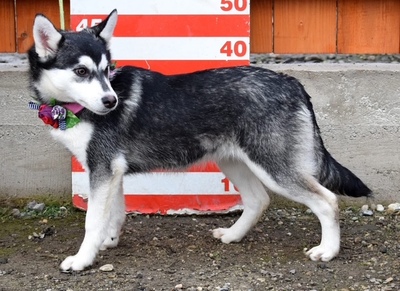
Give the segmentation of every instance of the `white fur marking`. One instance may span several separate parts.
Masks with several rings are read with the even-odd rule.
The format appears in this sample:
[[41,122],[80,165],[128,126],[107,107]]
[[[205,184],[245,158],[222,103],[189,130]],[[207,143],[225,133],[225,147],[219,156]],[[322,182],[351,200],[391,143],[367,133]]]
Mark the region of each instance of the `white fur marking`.
[[141,80],[140,78],[136,78],[131,87],[131,94],[129,98],[124,101],[125,104],[123,118],[126,123],[129,123],[133,113],[135,112],[139,105],[139,103],[141,99],[142,91]]
[[89,170],[86,163],[87,153],[87,148],[92,136],[93,131],[94,129],[92,124],[82,121],[73,127],[67,130],[63,131],[59,129],[55,129],[51,130],[51,134],[56,141],[60,142],[69,149],[87,171]]

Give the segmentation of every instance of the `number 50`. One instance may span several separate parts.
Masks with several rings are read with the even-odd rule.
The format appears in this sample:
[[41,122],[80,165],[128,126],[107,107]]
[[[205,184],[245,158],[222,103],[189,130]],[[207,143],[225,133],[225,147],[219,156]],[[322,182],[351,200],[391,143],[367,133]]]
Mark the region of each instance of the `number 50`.
[[221,10],[226,11],[230,11],[233,9],[235,9],[237,11],[242,11],[246,10],[248,4],[247,2],[249,1],[245,0],[221,0]]

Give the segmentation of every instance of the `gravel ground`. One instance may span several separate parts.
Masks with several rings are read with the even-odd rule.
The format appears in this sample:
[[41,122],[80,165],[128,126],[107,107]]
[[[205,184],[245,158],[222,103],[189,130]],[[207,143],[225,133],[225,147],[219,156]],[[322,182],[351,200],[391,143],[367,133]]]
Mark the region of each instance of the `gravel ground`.
[[[217,290],[221,291],[248,290],[400,290],[400,211],[371,211],[366,208],[341,206],[342,248],[338,257],[327,263],[309,261],[303,253],[303,249],[317,244],[320,239],[320,227],[316,218],[309,210],[285,205],[269,209],[251,233],[240,243],[226,245],[212,238],[210,230],[218,226],[230,226],[240,214],[192,216],[157,216],[129,215],[119,247],[105,252],[101,252],[92,268],[79,273],[67,274],[59,272],[58,265],[67,256],[76,252],[83,237],[84,213],[70,208],[62,210],[63,215],[48,215],[32,217],[31,212],[13,212],[19,218],[3,215],[0,233],[0,290],[170,290]],[[112,270],[107,272],[100,269],[107,264],[112,264]]]

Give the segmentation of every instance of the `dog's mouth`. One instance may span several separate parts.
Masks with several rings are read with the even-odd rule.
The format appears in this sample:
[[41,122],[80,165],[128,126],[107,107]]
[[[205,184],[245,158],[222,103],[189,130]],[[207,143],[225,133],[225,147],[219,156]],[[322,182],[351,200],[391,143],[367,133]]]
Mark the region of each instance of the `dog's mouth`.
[[98,110],[88,107],[85,106],[85,108],[86,108],[94,113],[98,115],[105,115],[111,112],[111,111],[115,110],[116,106],[112,108],[106,108],[99,110]]
[[104,107],[100,108],[95,108],[89,105],[85,102],[83,101],[78,102],[85,108],[94,113],[98,115],[105,115],[116,109],[116,108],[118,104],[118,100],[115,104],[116,105],[110,106],[104,105]]

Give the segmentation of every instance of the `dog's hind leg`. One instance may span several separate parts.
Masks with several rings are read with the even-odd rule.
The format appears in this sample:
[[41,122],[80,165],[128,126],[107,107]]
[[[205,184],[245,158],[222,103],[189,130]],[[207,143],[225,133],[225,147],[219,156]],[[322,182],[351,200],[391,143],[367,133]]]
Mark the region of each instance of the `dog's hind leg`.
[[[85,234],[84,239],[77,254],[73,256],[68,257],[61,263],[60,267],[62,271],[80,271],[92,264],[101,246],[109,234],[108,229],[113,213],[111,213],[114,201],[117,195],[122,195],[120,193],[123,176],[126,170],[126,160],[121,156],[112,161],[111,167],[111,174],[109,171],[99,172],[91,172],[90,177],[91,191],[89,195],[85,226]],[[119,200],[119,206],[121,205]]]
[[328,261],[335,257],[339,252],[340,246],[339,210],[336,195],[324,187],[313,177],[305,173],[299,173],[294,177],[288,177],[289,181],[285,181],[278,183],[265,171],[261,167],[250,161],[245,162],[256,176],[263,182],[266,187],[276,193],[294,201],[305,205],[310,208],[320,221],[322,234],[320,244],[305,253],[312,261]]
[[320,222],[322,232],[320,245],[314,247],[307,251],[306,254],[311,260],[316,261],[320,260],[323,261],[329,261],[335,257],[339,253],[340,247],[340,236],[339,213],[339,209],[336,195],[321,185],[314,179],[309,183],[314,184],[310,187],[314,192],[306,192],[306,193],[300,202],[308,206],[318,218]]
[[218,228],[213,230],[213,237],[221,239],[223,243],[237,242],[241,240],[258,221],[264,211],[268,206],[270,202],[270,199],[265,189],[260,181],[249,169],[242,161],[223,160],[218,162],[218,164],[221,170],[239,190],[241,196],[244,209],[242,214],[238,220],[229,228]]
[[117,246],[119,242],[119,238],[121,231],[123,225],[126,217],[125,210],[125,201],[123,191],[123,183],[122,179],[116,190],[117,192],[112,198],[110,216],[109,223],[107,231],[107,237],[101,245],[100,250],[105,250],[108,248],[112,248]]

